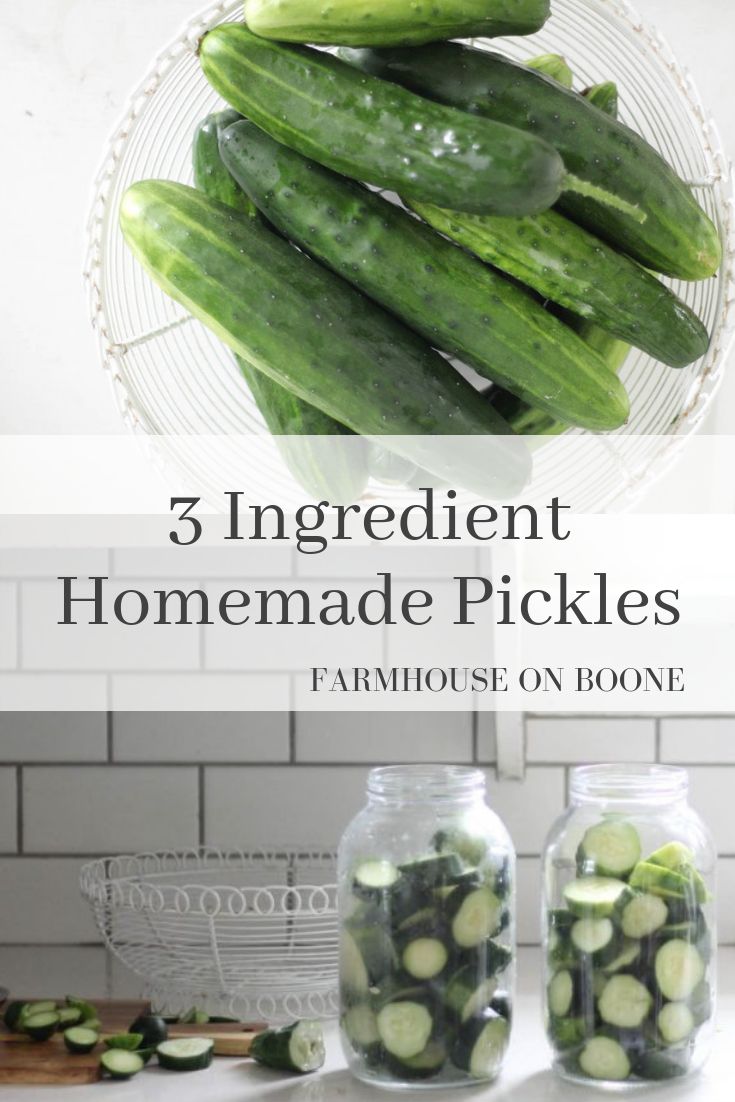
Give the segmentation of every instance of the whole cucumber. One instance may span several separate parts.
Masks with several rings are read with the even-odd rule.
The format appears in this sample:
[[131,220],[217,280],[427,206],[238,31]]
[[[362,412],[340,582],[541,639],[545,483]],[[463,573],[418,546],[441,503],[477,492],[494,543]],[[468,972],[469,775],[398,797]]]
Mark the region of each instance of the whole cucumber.
[[[368,445],[345,427],[256,368],[241,356],[236,355],[235,360],[287,467],[298,483],[315,498],[341,502],[354,502],[362,493],[368,481]],[[195,186],[206,195],[251,217],[260,218],[258,210],[228,171],[219,153],[219,137],[222,131],[242,118],[236,111],[226,110],[207,116],[197,128],[193,149]]]
[[406,322],[439,349],[456,356],[490,378],[562,420],[596,430],[614,429],[625,422],[630,407],[621,384],[569,329],[548,314],[525,293],[394,204],[360,185],[337,175],[279,144],[250,122],[239,122],[223,133],[220,148],[227,168],[268,220],[289,238]]
[[643,138],[578,95],[529,68],[500,55],[453,43],[404,50],[339,51],[341,56],[370,75],[377,75],[440,102],[507,125],[523,128],[556,146],[571,174],[622,200],[622,208],[567,190],[560,204],[565,213],[648,267],[671,276],[694,281],[715,275],[722,261],[722,246],[716,227],[696,201],[690,188]]
[[[509,433],[509,429],[484,400],[443,358],[405,326],[252,218],[248,218],[182,184],[151,180],[134,184],[125,192],[120,209],[120,227],[131,250],[158,285],[208,327],[249,363],[353,431],[372,438],[391,435],[390,448],[463,488],[485,495],[514,494],[524,486],[530,471],[530,456],[523,442]],[[458,436],[476,437],[478,443],[457,444]]]
[[549,17],[550,0],[412,0],[245,0],[245,21],[253,32],[264,37],[300,43],[364,46],[393,45],[415,45],[440,40],[477,36],[527,35],[538,31]]
[[529,67],[556,81],[564,87],[571,89],[573,85],[573,74],[571,69],[563,56],[549,53],[534,58],[524,63]]
[[392,83],[366,76],[331,54],[303,47],[287,46],[257,37],[241,24],[217,26],[202,38],[199,53],[203,71],[214,88],[236,109],[278,141],[342,174],[422,200],[470,211],[522,215],[548,209],[560,195],[565,172],[562,159],[550,144],[523,131],[426,100]]

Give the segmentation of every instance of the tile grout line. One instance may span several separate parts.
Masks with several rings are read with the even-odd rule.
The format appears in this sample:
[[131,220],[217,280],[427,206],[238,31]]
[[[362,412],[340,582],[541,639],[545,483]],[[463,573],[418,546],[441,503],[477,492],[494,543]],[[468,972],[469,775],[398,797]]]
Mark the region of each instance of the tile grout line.
[[199,764],[198,769],[197,783],[198,793],[198,837],[200,847],[205,844],[206,827],[205,820],[205,802],[206,798],[205,789],[205,767]]
[[15,601],[16,623],[16,669],[20,670],[22,665],[23,651],[23,635],[22,612],[22,581],[18,580],[15,585]]
[[23,765],[18,765],[16,771],[16,855],[23,855],[24,851],[24,826],[23,822],[24,816],[23,783]]
[[107,764],[114,764],[114,748],[113,713],[110,709],[106,714],[106,756]]

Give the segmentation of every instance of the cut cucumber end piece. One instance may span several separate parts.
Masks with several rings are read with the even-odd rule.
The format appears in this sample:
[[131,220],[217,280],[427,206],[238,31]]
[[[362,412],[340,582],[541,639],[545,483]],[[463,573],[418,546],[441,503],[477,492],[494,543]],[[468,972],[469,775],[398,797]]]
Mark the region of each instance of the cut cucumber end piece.
[[610,916],[631,895],[628,887],[622,880],[606,877],[593,876],[575,879],[564,888],[563,895],[568,908],[575,915],[581,918],[601,918]]
[[369,860],[361,863],[355,871],[354,877],[355,885],[362,889],[375,890],[386,890],[393,886],[399,878],[400,874],[399,870],[392,862],[385,860]]
[[75,1026],[66,1030],[63,1035],[64,1043],[68,1051],[75,1054],[85,1054],[90,1052],[95,1048],[99,1041],[99,1033],[84,1026]]
[[163,1069],[180,1072],[203,1070],[211,1065],[214,1052],[214,1041],[206,1038],[189,1037],[162,1042],[157,1048],[158,1063]]
[[29,1015],[22,1018],[22,1029],[33,1041],[44,1041],[49,1039],[56,1031],[59,1025],[59,1015],[55,1010],[38,1012]]
[[604,877],[621,878],[625,877],[630,873],[641,858],[641,844],[639,834],[633,825],[623,820],[609,819],[590,827],[586,832],[580,845],[578,860],[580,872]]
[[143,1034],[129,1032],[120,1034],[111,1035],[104,1038],[104,1042],[107,1048],[131,1051],[134,1051],[140,1048],[143,1042]]
[[109,1049],[100,1056],[100,1066],[107,1075],[116,1080],[126,1080],[131,1078],[142,1070],[145,1065],[144,1061],[138,1054],[119,1049]]

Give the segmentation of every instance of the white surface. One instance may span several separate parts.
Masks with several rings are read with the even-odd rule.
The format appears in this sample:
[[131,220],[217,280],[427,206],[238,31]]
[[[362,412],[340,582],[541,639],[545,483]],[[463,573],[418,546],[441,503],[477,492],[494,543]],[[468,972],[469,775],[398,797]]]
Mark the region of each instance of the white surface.
[[[210,1071],[188,1074],[166,1073],[153,1066],[128,1083],[108,1083],[80,1088],[0,1088],[0,1097],[26,1102],[44,1102],[53,1095],[65,1102],[94,1102],[98,1097],[110,1102],[201,1102],[254,1102],[261,1099],[276,1102],[372,1102],[392,1096],[354,1081],[345,1068],[334,1026],[326,1029],[328,1059],[322,1071],[304,1078],[285,1077],[245,1061],[217,1059]],[[510,1051],[502,1076],[495,1084],[457,1090],[408,1091],[396,1096],[415,1100],[423,1096],[433,1102],[479,1098],[510,1102],[592,1102],[605,1096],[599,1089],[569,1086],[548,1070],[548,1052],[541,1024],[536,978],[538,971],[538,953],[521,952],[520,971],[522,978]],[[667,1102],[731,1102],[733,1096],[731,1038],[735,1023],[735,949],[721,952],[721,992],[715,1053],[703,1073],[686,1082],[669,1083],[650,1092],[655,1098],[665,1098]]]
[[[200,0],[124,0],[37,0],[34,4],[4,2],[0,8],[1,80],[5,150],[13,150],[13,170],[0,177],[0,203],[5,214],[3,229],[4,285],[0,308],[2,339],[0,433],[118,433],[122,425],[98,362],[96,346],[89,327],[81,278],[84,227],[91,185],[106,139],[122,113],[129,92],[148,69],[154,55],[204,2]],[[735,37],[735,6],[731,0],[701,0],[695,5],[678,0],[636,0],[642,16],[657,25],[692,72],[708,107],[716,114],[729,151],[735,154],[735,117],[731,105],[732,42]],[[723,388],[714,421],[717,431],[735,431],[735,380],[731,376]]]

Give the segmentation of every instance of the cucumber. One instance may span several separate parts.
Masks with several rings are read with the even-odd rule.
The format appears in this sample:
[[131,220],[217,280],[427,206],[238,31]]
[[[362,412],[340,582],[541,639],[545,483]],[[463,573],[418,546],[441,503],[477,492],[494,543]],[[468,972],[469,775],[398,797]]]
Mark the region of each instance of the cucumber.
[[443,1068],[447,1059],[447,1049],[443,1041],[439,1039],[434,1039],[427,1044],[423,1051],[415,1056],[401,1059],[394,1057],[388,1059],[388,1067],[400,1080],[425,1080],[437,1076]]
[[450,1011],[462,1022],[482,1012],[491,1002],[497,990],[498,982],[496,977],[481,979],[477,968],[466,964],[454,974],[446,985],[445,1002]]
[[629,968],[637,963],[641,954],[641,943],[637,940],[625,938],[620,947],[619,954],[606,964],[603,968],[603,972],[607,975],[612,975]]
[[[379,921],[375,921],[362,924],[352,921],[347,924],[343,932],[345,936],[349,936],[364,965],[368,978],[368,986],[373,986],[394,972],[398,964],[398,957],[392,941],[388,933]],[[347,971],[345,982],[360,991],[360,986],[351,976],[361,977],[361,973]]]
[[[490,938],[485,941],[479,948],[478,953],[484,973],[488,976],[498,976],[508,967],[512,960],[512,954],[511,950]],[[464,953],[465,960],[470,954],[469,950]]]
[[104,1052],[100,1058],[100,1066],[105,1074],[115,1080],[128,1080],[140,1072],[145,1067],[145,1061],[137,1053],[116,1049],[111,1049]]
[[640,939],[650,936],[665,926],[668,918],[668,910],[665,903],[659,896],[648,894],[642,894],[634,897],[624,908],[621,914],[621,927],[625,936],[632,939]]
[[574,1004],[575,986],[573,973],[569,970],[564,969],[557,972],[550,981],[547,988],[547,1003],[550,1014],[554,1017],[565,1017],[570,1014]]
[[128,1032],[138,1034],[142,1036],[141,1046],[146,1048],[155,1047],[168,1040],[168,1027],[166,1022],[160,1015],[144,1014],[137,1017],[130,1025]]
[[473,888],[464,889],[460,887],[449,897],[448,908],[451,921],[451,934],[456,945],[464,949],[477,947],[499,932],[502,907],[501,901],[489,887]]
[[46,1041],[55,1033],[59,1025],[59,1015],[55,1010],[32,1013],[22,1019],[22,1030],[34,1041]]
[[427,937],[420,937],[409,940],[401,954],[401,963],[406,973],[417,980],[428,980],[437,977],[445,968],[449,960],[449,953],[442,941],[437,938]]
[[619,942],[614,925],[610,919],[606,917],[600,918],[581,918],[576,921],[571,930],[570,939],[573,947],[583,958],[587,957],[597,964],[604,964],[614,959],[619,949]]
[[80,997],[72,995],[67,995],[65,1001],[67,1006],[81,1011],[81,1023],[85,1024],[90,1021],[98,1018],[98,1012],[95,1006],[88,1001]]
[[3,1016],[3,1022],[7,1029],[12,1032],[19,1032],[19,1024],[27,1004],[19,1000],[12,1000],[6,1007]]
[[306,1074],[317,1070],[323,1066],[325,1059],[325,1049],[322,1028],[317,1020],[300,1020],[279,1029],[267,1030],[255,1036],[249,1054],[256,1062],[274,1069],[289,1071],[299,1074]]
[[332,0],[327,5],[321,0],[245,0],[245,22],[255,34],[268,38],[299,43],[362,46],[408,45],[413,46],[439,40],[477,36],[490,37],[533,34],[543,26],[549,15],[549,0],[435,0],[430,4],[422,5],[411,0]]
[[79,1025],[82,1021],[82,1012],[79,1008],[69,1007],[60,1007],[57,1011],[59,1018],[59,1030],[64,1030]]
[[369,1049],[379,1043],[380,1039],[377,1027],[377,1019],[372,1007],[366,1002],[353,1005],[348,1008],[342,1017],[342,1027],[348,1037],[358,1051]]
[[501,55],[453,43],[404,50],[340,51],[340,56],[370,75],[377,75],[443,103],[501,123],[530,130],[557,147],[570,174],[619,198],[621,207],[567,190],[559,206],[566,214],[649,268],[680,279],[699,280],[716,274],[722,259],[722,245],[716,228],[695,199],[690,188],[643,138],[621,123],[609,117],[585,99],[536,72]]
[[[187,308],[249,362],[353,430],[367,436],[393,435],[395,451],[481,495],[507,492],[526,484],[530,460],[522,441],[485,434],[509,431],[481,397],[430,347],[393,318],[268,230],[183,185],[161,181],[135,183],[123,197],[120,216],[123,233],[133,252],[161,288]],[[437,444],[436,435],[484,435],[482,469],[469,448]]]
[[395,85],[361,73],[332,54],[301,47],[290,47],[257,37],[240,23],[216,26],[199,43],[199,57],[205,76],[230,105],[280,142],[339,173],[421,200],[471,211],[519,216],[547,209],[559,198],[565,174],[563,161],[552,145],[524,131],[432,102]]
[[340,985],[343,995],[347,998],[362,998],[367,996],[370,986],[370,977],[365,962],[358,946],[352,934],[344,928],[340,935],[339,958],[339,971]]
[[52,1000],[42,1000],[25,1004],[22,1009],[20,1016],[21,1022],[30,1017],[38,1014],[53,1013],[57,1012],[58,1008],[56,1002]]
[[403,876],[414,883],[417,891],[429,891],[442,886],[453,886],[460,882],[464,874],[464,866],[459,856],[455,853],[449,853],[425,857],[400,866],[400,871]]
[[578,1048],[586,1038],[588,1031],[587,1022],[584,1017],[566,1017],[568,1018],[551,1019],[546,1027],[550,1041],[556,1050],[562,1052]]
[[691,1045],[684,1045],[679,1047],[660,1050],[649,1050],[642,1054],[635,1064],[635,1071],[640,1078],[652,1081],[663,1081],[683,1076],[689,1071],[692,1053]]
[[591,876],[577,879],[566,885],[563,891],[564,899],[569,910],[577,917],[598,919],[612,915],[632,894],[624,882],[615,878]]
[[[104,1038],[104,1042],[107,1048],[134,1051],[140,1048],[143,1043],[143,1035],[140,1033],[135,1033],[128,1032],[108,1036]],[[183,1016],[179,1021],[184,1022]]]
[[632,975],[614,975],[607,982],[598,1000],[598,1011],[603,1022],[621,1029],[639,1029],[650,1013],[653,1003],[653,998],[647,987]]
[[629,885],[633,888],[659,896],[665,900],[679,900],[691,905],[693,909],[696,905],[696,892],[689,876],[684,876],[680,873],[646,861],[641,861],[635,867],[629,877]]
[[65,1046],[69,1052],[76,1054],[85,1054],[91,1052],[96,1046],[99,1040],[99,1033],[84,1026],[75,1026],[65,1030],[63,1036]]
[[[214,1040],[207,1038],[187,1037],[179,1039],[165,1041],[158,1045],[156,1050],[159,1066],[167,1070],[179,1072],[188,1072],[206,1069],[211,1065],[214,1053]],[[250,1056],[256,1041],[261,1035],[257,1035],[251,1047]]]
[[411,1059],[424,1051],[434,1028],[433,1018],[425,1003],[406,1000],[397,1000],[388,1003],[379,1010],[377,1017],[377,1027],[380,1039],[387,1052],[401,1060]]
[[695,988],[689,999],[689,1005],[692,1011],[694,1018],[696,1027],[701,1026],[711,1018],[713,1014],[713,1000],[711,987],[706,980],[702,980]]
[[678,1044],[690,1037],[696,1027],[695,1017],[690,1007],[685,1002],[668,1002],[660,1010],[657,1017],[657,1028],[661,1037],[666,1044]]
[[567,88],[571,89],[573,85],[573,72],[562,55],[549,53],[532,59],[526,62],[527,66],[539,72]]
[[353,892],[361,898],[378,901],[382,899],[384,892],[394,886],[400,877],[400,870],[390,861],[380,859],[364,861],[356,869],[353,882]]
[[472,868],[478,868],[488,857],[488,848],[486,839],[480,835],[476,835],[466,830],[455,829],[450,831],[440,830],[433,835],[432,844],[438,854],[456,854],[464,863]]
[[633,825],[623,820],[612,819],[601,822],[587,829],[580,844],[577,855],[577,865],[579,873],[605,877],[624,878],[631,872],[641,857],[641,845],[638,833]]
[[690,998],[704,978],[706,970],[704,960],[696,947],[678,939],[672,939],[665,942],[657,951],[655,957],[655,976],[658,989],[665,998],[672,1001],[683,1001]]
[[524,292],[387,200],[278,144],[252,124],[242,122],[225,131],[220,145],[226,166],[263,213],[287,237],[392,312],[437,347],[471,365],[476,370],[559,419],[599,431],[619,427],[629,414],[628,400],[621,383],[573,332],[550,316]]
[[[316,498],[350,502],[359,498],[365,487],[368,475],[366,445],[358,442],[347,428],[259,371],[241,356],[235,356],[236,362],[244,379],[289,471],[305,490]],[[193,150],[194,177],[197,188],[209,197],[251,217],[260,218],[257,208],[229,173],[219,153],[219,138],[223,131],[243,117],[231,109],[210,115],[200,123],[195,136]],[[331,437],[323,442],[299,437]],[[339,438],[347,434],[351,439],[344,444]]]
[[488,1080],[494,1078],[499,1072],[509,1042],[510,1028],[508,1020],[490,1008],[465,1022],[461,1027],[452,1050],[452,1061],[459,1068],[469,1073],[472,1078]]
[[586,1042],[579,1056],[579,1068],[583,1073],[591,1078],[599,1080],[620,1081],[626,1080],[631,1075],[631,1063],[625,1050],[619,1042],[607,1036],[595,1036]]
[[419,473],[416,465],[384,448],[377,445],[371,445],[367,464],[370,476],[383,485],[403,485]]
[[582,94],[587,100],[610,117],[617,118],[619,113],[619,92],[618,85],[612,81],[606,81],[591,86],[584,90]]
[[689,880],[693,888],[698,903],[707,902],[710,898],[704,879],[695,866],[693,853],[687,847],[678,842],[671,842],[658,849],[646,859],[649,864],[657,865],[670,870]]

